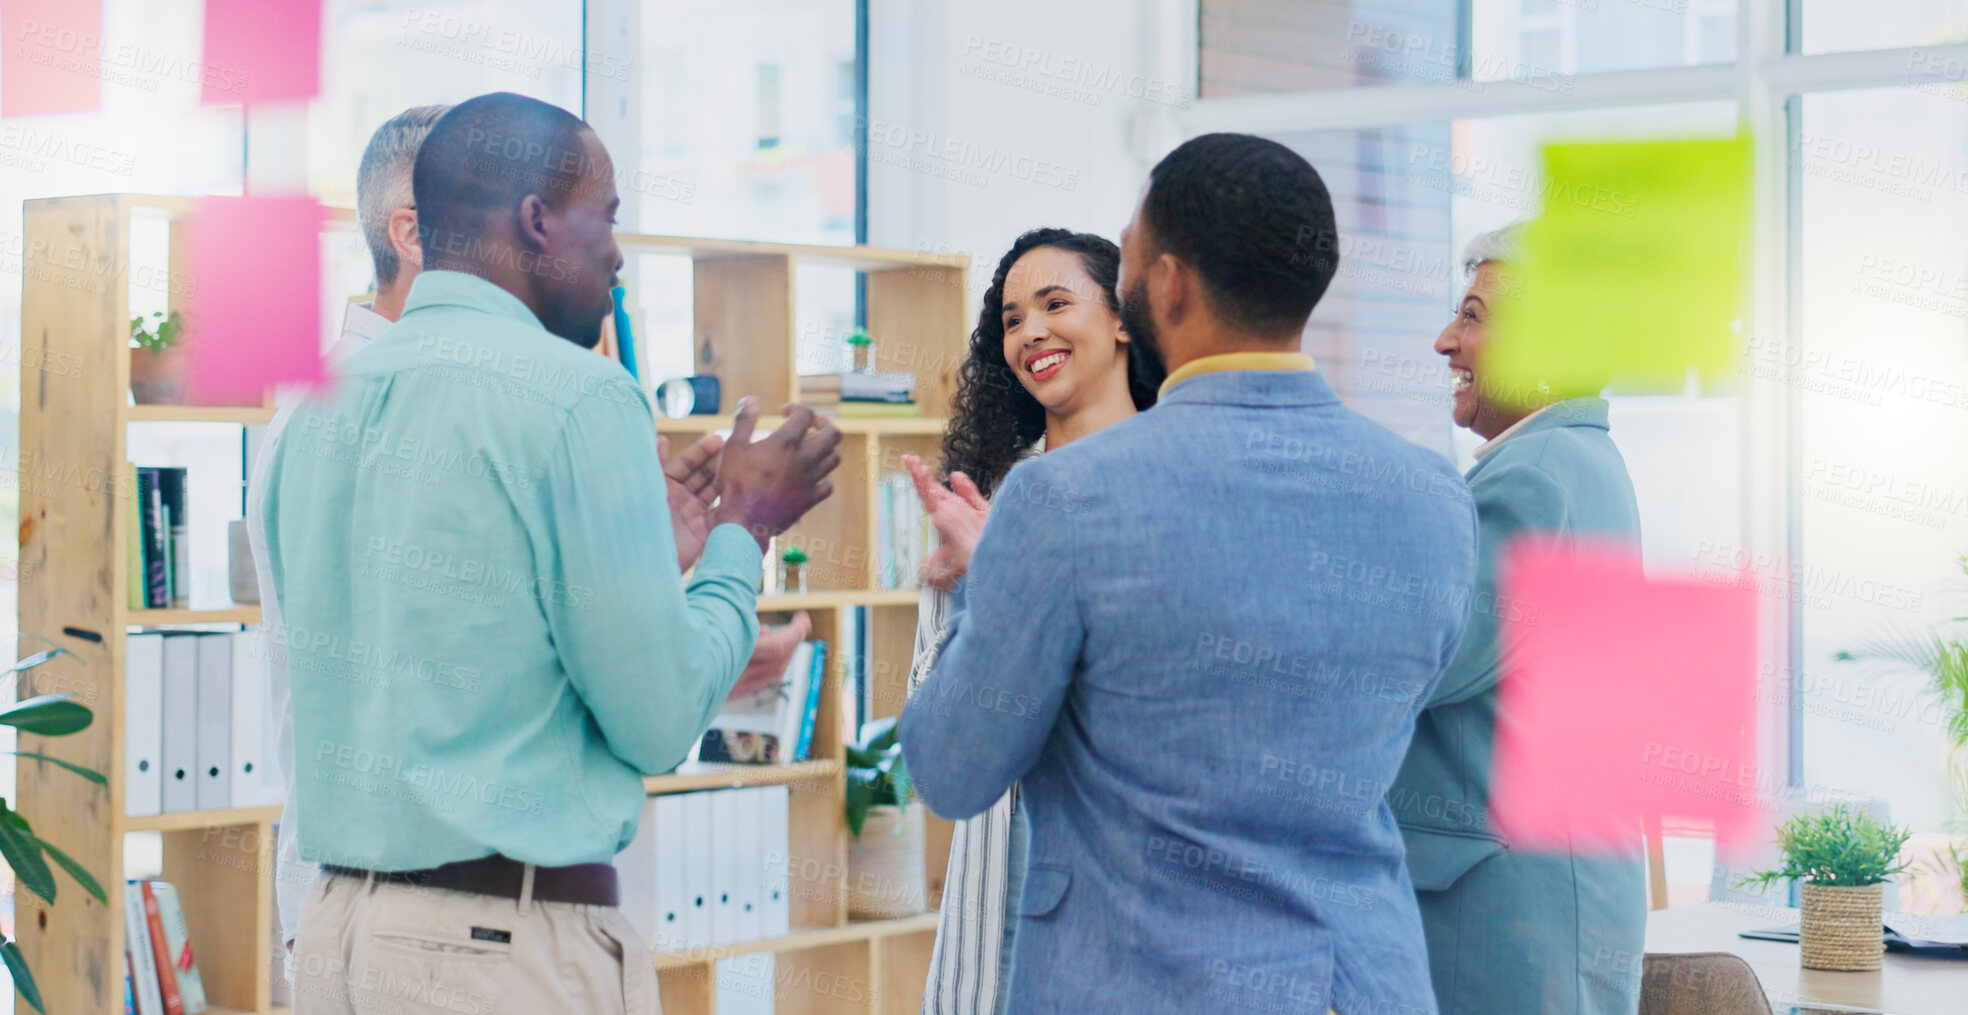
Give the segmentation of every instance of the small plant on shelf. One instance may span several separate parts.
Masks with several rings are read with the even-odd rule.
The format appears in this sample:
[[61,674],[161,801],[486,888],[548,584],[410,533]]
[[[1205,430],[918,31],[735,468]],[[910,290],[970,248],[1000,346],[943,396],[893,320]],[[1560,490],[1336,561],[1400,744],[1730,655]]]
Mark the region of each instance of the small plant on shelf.
[[809,555],[797,546],[792,546],[780,555],[780,566],[779,587],[782,592],[791,593],[807,593],[807,565],[810,560]]
[[142,316],[131,317],[131,339],[138,347],[153,353],[160,353],[174,345],[182,329],[182,317],[178,311],[171,311],[168,316],[163,312],[154,312],[149,316],[160,319],[154,331],[149,330],[148,324]]
[[846,747],[845,819],[854,838],[849,859],[848,909],[852,917],[867,919],[886,919],[912,915],[925,909],[924,824],[921,805],[912,801],[911,784],[898,736],[894,716],[867,724],[860,743]]
[[1782,862],[1776,869],[1757,872],[1736,882],[1739,887],[1752,884],[1767,887],[1784,880],[1799,879],[1803,902],[1800,935],[1802,965],[1808,968],[1835,970],[1878,970],[1883,949],[1882,884],[1911,865],[1899,856],[1911,832],[1881,822],[1860,808],[1840,803],[1822,812],[1795,815],[1777,829]]
[[184,378],[183,335],[184,321],[179,312],[174,310],[167,315],[162,311],[152,313],[149,320],[142,316],[132,316],[130,324],[130,379],[132,395],[138,404],[177,404],[181,399]]
[[[27,819],[0,798],[0,850],[18,883],[47,903],[53,904],[58,890],[47,860],[51,859],[95,899],[107,906],[107,895],[97,879],[64,852],[36,835]],[[68,736],[87,728],[93,722],[93,712],[66,694],[38,695],[0,710],[0,724],[45,737]],[[15,940],[0,938],[0,955],[21,996],[38,1012],[46,1012],[35,981]],[[15,750],[6,753],[64,768],[93,783],[106,786],[107,781],[101,773],[36,752]],[[12,677],[68,653],[58,646],[20,659],[8,672]]]

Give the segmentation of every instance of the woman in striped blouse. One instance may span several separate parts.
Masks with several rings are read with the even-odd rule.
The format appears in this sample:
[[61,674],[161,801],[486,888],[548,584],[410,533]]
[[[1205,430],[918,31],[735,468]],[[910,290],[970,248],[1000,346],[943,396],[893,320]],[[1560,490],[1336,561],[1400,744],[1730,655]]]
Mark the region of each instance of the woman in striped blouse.
[[[906,459],[940,539],[927,565],[909,689],[932,671],[948,617],[961,596],[960,582],[988,513],[988,499],[1017,461],[1103,429],[1152,405],[1160,379],[1134,350],[1120,322],[1116,286],[1120,251],[1102,237],[1059,229],[1036,229],[1021,235],[997,266],[960,372],[954,417],[943,441],[942,471],[950,486],[936,483],[920,459]],[[1014,789],[984,814],[955,825],[938,929],[923,1004],[923,1015],[992,1015],[1001,1011],[1015,925],[1006,912],[1016,901],[1023,876],[1025,832]]]

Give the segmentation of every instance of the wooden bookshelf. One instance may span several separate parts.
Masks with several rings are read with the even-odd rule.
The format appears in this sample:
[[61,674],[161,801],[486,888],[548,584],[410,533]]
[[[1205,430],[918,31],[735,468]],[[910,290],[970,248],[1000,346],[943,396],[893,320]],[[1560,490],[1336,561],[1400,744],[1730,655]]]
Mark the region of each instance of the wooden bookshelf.
[[[210,1000],[217,1015],[290,1015],[269,1004],[276,806],[124,817],[124,632],[135,627],[260,622],[259,608],[130,610],[122,555],[131,506],[115,485],[88,478],[124,474],[128,424],[265,424],[271,408],[128,405],[128,273],[99,269],[129,264],[132,213],[170,220],[172,259],[181,257],[188,198],[102,195],[27,201],[24,208],[25,242],[76,256],[51,257],[23,276],[21,451],[58,467],[47,480],[20,484],[21,571],[19,631],[57,639],[72,655],[21,675],[19,695],[73,691],[96,710],[97,722],[78,735],[52,739],[24,736],[22,747],[104,772],[110,784],[97,787],[51,765],[22,765],[18,777],[18,806],[41,834],[97,875],[111,895],[106,908],[59,875],[58,903],[18,913],[21,942],[51,1013],[113,1015],[122,1011],[122,884],[125,834],[143,831],[163,839],[162,877],[178,885]],[[794,267],[808,261],[865,271],[868,327],[877,339],[877,368],[915,373],[922,418],[835,419],[844,439],[835,495],[788,536],[812,554],[807,592],[761,596],[760,612],[807,610],[829,650],[810,762],[779,766],[698,765],[644,780],[647,793],[664,794],[767,785],[790,787],[789,842],[796,868],[819,872],[794,884],[793,935],[654,957],[667,1015],[711,1015],[715,1006],[715,963],[722,958],[771,951],[778,963],[777,1011],[915,1015],[928,964],[950,835],[949,823],[929,818],[925,860],[929,914],[866,923],[847,919],[845,883],[850,844],[844,818],[843,709],[850,610],[866,608],[868,656],[860,664],[877,717],[899,711],[910,663],[918,592],[877,588],[875,484],[907,454],[935,457],[965,347],[966,259],[902,251],[622,234],[624,251],[681,254],[694,261],[696,369],[721,376],[727,401],[755,394],[769,410],[796,399]],[[656,420],[660,432],[685,436],[730,428],[729,415]],[[353,213],[330,209],[330,225],[349,229]]]
[[223,623],[253,624],[261,621],[261,611],[258,605],[247,605],[208,609],[139,609],[126,611],[127,624],[149,627]]
[[275,411],[272,407],[218,407],[159,405],[133,405],[124,407],[124,419],[129,422],[215,423],[249,425],[270,423]]

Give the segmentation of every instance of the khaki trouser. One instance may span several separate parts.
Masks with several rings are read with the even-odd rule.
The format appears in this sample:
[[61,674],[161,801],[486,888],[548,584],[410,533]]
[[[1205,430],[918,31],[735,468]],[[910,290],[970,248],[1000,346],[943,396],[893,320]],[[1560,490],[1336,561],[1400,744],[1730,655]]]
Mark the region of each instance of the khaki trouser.
[[297,1015],[661,1015],[654,966],[637,932],[617,908],[502,898],[324,874],[309,891],[291,964]]

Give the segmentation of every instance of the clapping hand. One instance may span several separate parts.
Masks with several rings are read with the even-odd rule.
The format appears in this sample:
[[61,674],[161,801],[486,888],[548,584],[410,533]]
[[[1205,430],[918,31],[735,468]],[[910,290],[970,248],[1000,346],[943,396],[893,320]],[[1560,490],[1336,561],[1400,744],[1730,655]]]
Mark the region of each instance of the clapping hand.
[[945,591],[967,573],[969,561],[988,517],[989,505],[973,481],[961,471],[950,475],[952,490],[936,482],[920,458],[909,454],[902,460],[913,479],[931,523],[939,536],[939,544],[923,568],[922,582]]
[[697,441],[674,458],[668,458],[668,438],[658,437],[659,458],[664,459],[664,471],[680,571],[688,572],[701,555],[713,526],[713,510],[717,497],[716,478],[720,452],[724,444],[722,436],[711,434]]
[[762,628],[752,655],[726,700],[738,700],[782,682],[793,653],[811,632],[810,616],[804,611],[799,611],[786,626]]

